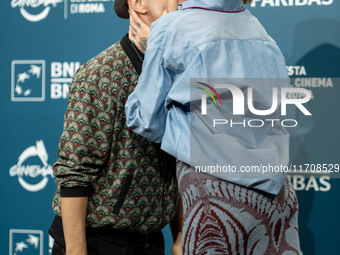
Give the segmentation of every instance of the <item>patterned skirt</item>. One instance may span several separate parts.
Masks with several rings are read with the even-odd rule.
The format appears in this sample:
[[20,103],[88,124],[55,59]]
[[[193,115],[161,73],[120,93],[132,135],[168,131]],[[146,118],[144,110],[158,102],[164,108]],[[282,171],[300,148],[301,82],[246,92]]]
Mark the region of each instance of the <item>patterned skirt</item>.
[[214,255],[260,255],[264,254],[273,255],[279,254],[286,255],[301,254],[298,231],[298,203],[295,191],[292,186],[291,182],[287,179],[280,193],[276,196],[270,197],[264,194],[213,177],[205,174],[195,172],[193,168],[182,162],[177,161],[177,176],[183,207],[183,255],[201,255],[205,254]]

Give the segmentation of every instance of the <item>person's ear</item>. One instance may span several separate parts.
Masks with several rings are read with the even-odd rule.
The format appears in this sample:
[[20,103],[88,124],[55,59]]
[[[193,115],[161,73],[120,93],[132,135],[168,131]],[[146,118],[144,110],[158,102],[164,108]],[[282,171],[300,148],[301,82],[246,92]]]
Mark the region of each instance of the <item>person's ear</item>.
[[146,2],[145,0],[128,0],[128,4],[129,8],[131,8],[136,12],[141,14],[145,14],[147,13]]

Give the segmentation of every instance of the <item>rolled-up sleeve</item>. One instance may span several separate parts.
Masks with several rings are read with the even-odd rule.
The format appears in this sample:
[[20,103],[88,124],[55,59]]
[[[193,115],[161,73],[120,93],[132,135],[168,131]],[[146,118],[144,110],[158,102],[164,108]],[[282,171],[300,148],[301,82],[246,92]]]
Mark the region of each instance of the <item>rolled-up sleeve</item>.
[[101,91],[97,83],[89,78],[88,71],[82,66],[74,77],[69,90],[68,106],[65,114],[63,131],[60,140],[57,154],[58,159],[53,168],[57,186],[60,188],[61,196],[67,197],[84,196],[88,196],[89,185],[96,179],[98,173],[102,168],[106,161],[110,152],[111,145],[113,138],[115,111],[114,103],[111,97]]
[[145,59],[143,65],[143,70],[138,82],[138,84],[135,90],[129,97],[125,106],[126,114],[127,126],[138,134],[154,142],[160,143],[162,139],[165,129],[167,109],[166,108],[166,98],[171,86],[171,72],[164,67],[164,50],[161,48],[152,48],[147,50]]

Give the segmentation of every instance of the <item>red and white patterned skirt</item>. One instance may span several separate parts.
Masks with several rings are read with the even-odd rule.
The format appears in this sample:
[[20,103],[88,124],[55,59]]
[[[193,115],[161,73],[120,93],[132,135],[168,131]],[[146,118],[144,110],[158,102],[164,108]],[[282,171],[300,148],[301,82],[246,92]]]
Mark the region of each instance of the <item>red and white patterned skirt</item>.
[[265,254],[272,255],[291,255],[301,254],[298,231],[298,203],[295,191],[292,186],[291,182],[287,179],[280,193],[276,196],[270,197],[262,193],[227,182],[202,173],[197,173],[194,168],[178,160],[177,165],[177,177],[183,205],[183,255],[201,255],[205,254],[218,255],[261,255]]

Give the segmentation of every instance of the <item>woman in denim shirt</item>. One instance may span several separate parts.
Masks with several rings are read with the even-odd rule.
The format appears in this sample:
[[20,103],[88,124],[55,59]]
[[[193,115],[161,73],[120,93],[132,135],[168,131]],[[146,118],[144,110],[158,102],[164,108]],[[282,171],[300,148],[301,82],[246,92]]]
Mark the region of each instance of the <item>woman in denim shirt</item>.
[[[218,83],[216,78],[227,78],[243,91],[249,87],[257,98],[255,109],[267,109],[271,107],[273,78],[279,87],[287,85],[283,80],[288,78],[284,57],[275,42],[266,32],[257,19],[244,8],[242,0],[189,0],[179,4],[179,11],[169,13],[153,23],[151,27],[142,72],[136,89],[129,97],[126,107],[127,125],[137,133],[155,142],[161,143],[161,148],[177,158],[177,177],[183,204],[183,234],[182,241],[184,254],[257,254],[300,254],[297,218],[298,214],[298,204],[295,192],[284,172],[261,176],[234,175],[224,172],[197,172],[197,166],[208,165],[228,165],[237,166],[237,171],[244,165],[259,165],[263,163],[274,166],[287,165],[289,152],[289,137],[285,129],[277,123],[263,121],[269,116],[256,116],[264,123],[262,127],[220,128],[207,127],[212,119],[233,119],[233,98],[229,93],[215,94],[213,83]],[[130,38],[135,38],[139,47],[142,36],[141,30],[145,25],[132,11],[129,16],[136,19],[136,25],[131,28]],[[199,109],[202,92],[197,87],[210,91],[215,98],[207,101],[208,114],[204,115]],[[247,108],[243,119],[250,120],[252,116]],[[277,118],[278,113],[274,111],[271,118]],[[245,80],[250,82],[243,86]],[[221,104],[216,106],[214,100]]]

